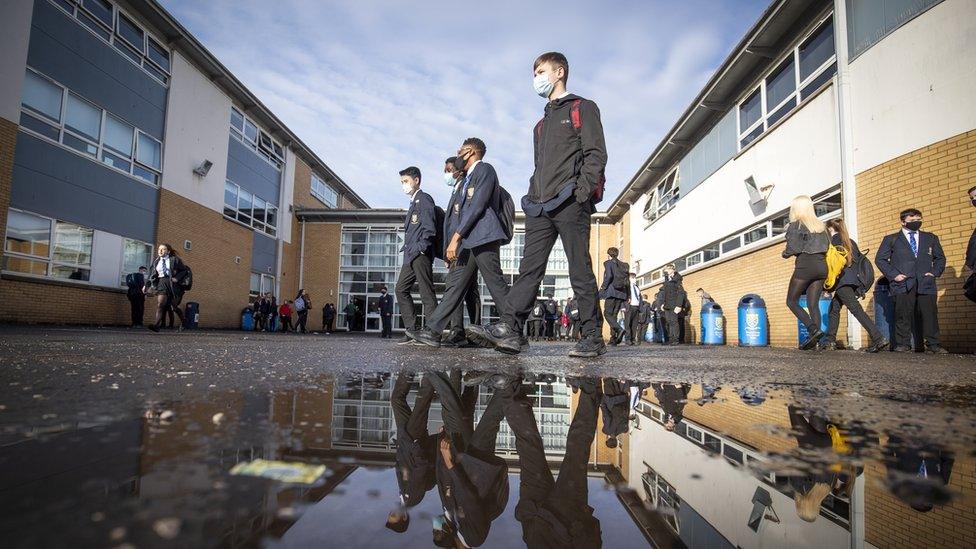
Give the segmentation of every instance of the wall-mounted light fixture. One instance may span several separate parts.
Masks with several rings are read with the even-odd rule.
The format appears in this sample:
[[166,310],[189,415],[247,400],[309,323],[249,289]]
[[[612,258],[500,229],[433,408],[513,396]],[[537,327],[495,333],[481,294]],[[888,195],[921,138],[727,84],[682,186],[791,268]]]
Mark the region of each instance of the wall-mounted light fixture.
[[206,177],[210,170],[213,166],[213,163],[209,160],[205,159],[200,165],[193,169],[193,173],[198,176],[202,177]]
[[[753,506],[749,516],[747,526],[755,532],[757,532],[765,518],[776,523],[781,522],[773,508],[770,493],[762,487],[757,487],[752,499]],[[766,513],[767,509],[771,514]]]

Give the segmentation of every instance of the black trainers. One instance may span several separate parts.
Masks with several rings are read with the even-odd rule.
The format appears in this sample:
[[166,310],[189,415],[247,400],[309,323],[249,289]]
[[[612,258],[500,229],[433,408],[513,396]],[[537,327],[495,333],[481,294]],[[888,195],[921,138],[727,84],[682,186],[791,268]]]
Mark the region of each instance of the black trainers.
[[567,355],[571,357],[584,358],[593,358],[606,353],[606,345],[603,339],[599,336],[594,337],[581,339]]
[[441,342],[442,345],[454,347],[460,347],[465,345],[468,341],[465,335],[465,332],[459,329],[452,329],[447,335],[446,337],[442,337]]
[[937,345],[927,345],[925,351],[928,354],[948,354],[948,351],[942,347]]
[[810,333],[808,337],[799,347],[800,350],[808,350],[812,349],[816,347],[820,339],[824,334],[821,329],[817,328],[811,333]]
[[501,352],[508,354],[518,354],[521,350],[521,335],[516,332],[505,323],[500,321],[484,326],[469,326],[466,330],[467,337],[477,343],[487,342],[493,347]]
[[414,340],[425,345],[437,348],[441,347],[441,338],[440,334],[433,331],[428,328],[423,328],[422,330],[416,331],[409,330],[406,332],[409,337]]
[[865,348],[865,352],[870,353],[877,353],[884,350],[888,348],[889,344],[888,340],[882,337],[874,342],[869,347]]
[[465,373],[462,379],[463,386],[470,387],[478,386],[490,378],[493,374],[489,372],[479,371],[470,371]]
[[415,340],[408,335],[404,335],[404,336],[396,341],[396,344],[401,345],[409,344],[413,342]]

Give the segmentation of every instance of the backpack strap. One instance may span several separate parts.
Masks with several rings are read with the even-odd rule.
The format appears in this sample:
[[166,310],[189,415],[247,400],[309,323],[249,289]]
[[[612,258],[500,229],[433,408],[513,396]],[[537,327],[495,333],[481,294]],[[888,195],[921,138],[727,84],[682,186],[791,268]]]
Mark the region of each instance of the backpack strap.
[[579,131],[582,126],[580,111],[580,106],[583,99],[577,99],[572,102],[571,108],[571,116],[572,124],[575,130]]
[[539,120],[535,126],[534,130],[535,138],[538,140],[540,137],[544,122],[544,118],[543,118]]

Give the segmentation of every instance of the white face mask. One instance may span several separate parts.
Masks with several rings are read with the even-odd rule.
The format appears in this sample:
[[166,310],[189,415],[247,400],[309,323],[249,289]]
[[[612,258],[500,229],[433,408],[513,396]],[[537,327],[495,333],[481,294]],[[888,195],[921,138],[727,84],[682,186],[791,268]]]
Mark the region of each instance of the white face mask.
[[403,183],[401,184],[404,194],[409,195],[413,194],[413,187],[411,184]]
[[541,97],[548,98],[554,88],[554,84],[549,79],[549,75],[544,73],[534,77],[533,86],[537,94]]
[[453,173],[449,172],[445,172],[444,175],[444,180],[446,185],[449,186],[454,186],[456,182]]

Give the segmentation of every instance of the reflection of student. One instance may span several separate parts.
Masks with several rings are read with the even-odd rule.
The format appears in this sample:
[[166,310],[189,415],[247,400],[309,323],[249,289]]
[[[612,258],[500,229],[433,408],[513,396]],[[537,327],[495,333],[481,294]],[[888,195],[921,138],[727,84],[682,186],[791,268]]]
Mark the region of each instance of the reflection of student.
[[691,387],[690,384],[674,384],[652,383],[651,386],[654,392],[656,398],[664,413],[663,422],[665,428],[669,431],[674,431],[676,425],[682,421],[683,417],[683,410],[687,401],[687,397]]
[[935,505],[944,505],[952,498],[947,487],[949,483],[954,462],[953,456],[937,446],[929,443],[910,443],[895,435],[890,435],[884,454],[887,467],[887,481],[891,492],[918,512],[927,512],[932,510]]
[[600,406],[603,416],[603,423],[602,432],[608,436],[605,443],[608,448],[616,448],[618,444],[617,435],[627,433],[630,410],[631,397],[628,384],[613,378],[604,378],[602,382],[603,390]]
[[802,411],[790,404],[788,412],[793,432],[801,452],[811,452],[817,456],[819,463],[813,463],[807,474],[790,476],[787,481],[792,489],[797,515],[806,522],[814,522],[819,516],[821,507],[827,496],[845,487],[848,491],[853,488],[852,478],[857,475],[842,474],[843,470],[839,463],[823,463],[823,453],[831,450],[845,452],[851,451],[843,440],[837,427],[829,423],[825,416]]
[[[441,401],[444,417],[445,428],[439,437],[439,450],[436,461],[436,478],[444,513],[440,520],[435,520],[434,544],[443,547],[454,547],[454,537],[468,547],[476,547],[483,544],[489,533],[491,522],[501,514],[508,501],[508,467],[505,460],[494,455],[496,441],[505,405],[520,388],[520,383],[513,383],[494,392],[476,428],[472,429],[474,399],[464,395],[460,399],[457,391],[461,377],[450,380],[440,372],[429,375]],[[476,395],[477,387],[471,387],[466,391]]]
[[524,542],[531,548],[601,547],[600,521],[593,515],[593,508],[588,505],[587,461],[596,430],[598,408],[601,398],[599,381],[593,378],[585,378],[574,383],[574,391],[579,391],[579,400],[568,433],[564,458],[559,469],[558,479],[554,480],[545,456],[542,440],[528,400],[514,403],[505,414],[516,437],[516,446],[522,471],[520,477],[520,497],[515,512],[516,519],[522,524]]
[[400,495],[401,507],[388,516],[387,527],[398,532],[406,531],[410,521],[406,509],[417,505],[434,485],[434,462],[436,443],[435,437],[428,434],[427,427],[430,404],[434,395],[433,387],[425,375],[418,391],[413,410],[411,410],[407,402],[412,375],[404,373],[399,373],[391,395],[391,404],[397,429],[396,474]]

